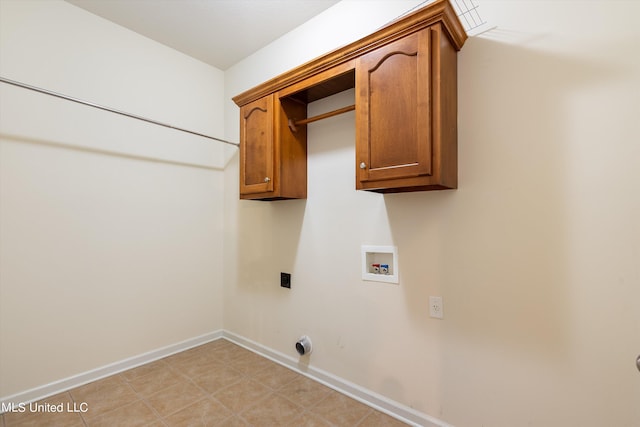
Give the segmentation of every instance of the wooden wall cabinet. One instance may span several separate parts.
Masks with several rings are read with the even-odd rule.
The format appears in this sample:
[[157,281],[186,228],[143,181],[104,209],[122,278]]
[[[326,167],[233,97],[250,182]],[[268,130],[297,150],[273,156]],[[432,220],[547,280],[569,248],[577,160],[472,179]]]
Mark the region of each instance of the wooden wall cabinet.
[[307,119],[306,104],[355,86],[355,106],[337,110],[335,114],[356,108],[356,189],[383,193],[457,188],[457,51],[461,49],[467,36],[448,0],[437,0],[358,41],[320,57],[233,98],[240,107],[240,197],[244,199],[274,200],[306,197],[306,123],[331,115]]
[[273,95],[269,95],[241,107],[240,112],[241,123],[240,130],[240,139],[245,142],[240,144],[240,195],[263,194],[273,193],[273,183],[275,154],[274,143],[276,138],[273,129],[274,114]]
[[291,132],[288,126],[288,115],[306,117],[306,105],[287,99],[280,100],[275,94],[270,94],[245,105],[240,108],[241,125],[240,130],[240,199],[274,200],[306,198],[307,165],[306,160],[306,129],[302,128],[296,133]]
[[392,192],[449,189],[457,187],[457,129],[456,51],[443,33],[440,23],[429,27],[399,39],[358,58],[356,65],[356,188],[382,192]]

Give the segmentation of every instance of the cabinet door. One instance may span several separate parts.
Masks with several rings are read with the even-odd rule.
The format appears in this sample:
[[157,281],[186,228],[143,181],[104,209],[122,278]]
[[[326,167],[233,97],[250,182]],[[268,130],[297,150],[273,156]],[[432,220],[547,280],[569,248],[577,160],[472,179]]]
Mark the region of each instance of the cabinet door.
[[274,191],[274,163],[275,157],[274,148],[274,132],[273,128],[274,116],[274,106],[273,95],[269,95],[241,107],[240,112],[241,123],[240,128],[240,196]]
[[[359,58],[356,67],[356,113],[357,121],[356,136],[357,188],[378,189],[376,181],[429,176],[432,174],[432,132],[430,94],[431,82],[430,33],[428,29],[410,35],[375,50]],[[387,182],[379,185],[383,187],[394,186]]]

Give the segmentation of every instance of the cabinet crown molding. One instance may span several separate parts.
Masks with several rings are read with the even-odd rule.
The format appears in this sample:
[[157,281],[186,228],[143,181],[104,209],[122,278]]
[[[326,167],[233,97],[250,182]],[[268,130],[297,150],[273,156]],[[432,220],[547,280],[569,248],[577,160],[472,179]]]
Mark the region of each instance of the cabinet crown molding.
[[357,41],[332,51],[322,56],[310,61],[265,82],[232,98],[236,105],[241,107],[265,96],[276,92],[328,70],[353,60],[373,50],[410,34],[440,22],[445,33],[455,50],[459,51],[468,37],[449,0],[437,0],[422,8],[398,19],[373,33]]

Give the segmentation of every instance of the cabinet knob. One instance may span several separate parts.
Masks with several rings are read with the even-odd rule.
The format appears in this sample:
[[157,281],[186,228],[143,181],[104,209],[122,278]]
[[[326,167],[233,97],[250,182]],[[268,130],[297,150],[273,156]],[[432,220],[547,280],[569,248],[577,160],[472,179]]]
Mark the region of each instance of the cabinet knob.
[[361,162],[359,166],[361,170],[362,169],[366,169],[366,164],[365,162]]
[[265,184],[266,183],[270,182],[270,178],[269,177],[265,177],[264,180]]

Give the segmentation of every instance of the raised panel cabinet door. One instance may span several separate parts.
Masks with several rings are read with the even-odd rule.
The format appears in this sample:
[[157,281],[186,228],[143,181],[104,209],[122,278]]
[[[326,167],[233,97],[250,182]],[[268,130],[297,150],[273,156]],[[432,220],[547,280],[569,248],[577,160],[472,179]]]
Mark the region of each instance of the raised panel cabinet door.
[[388,44],[358,58],[356,65],[356,115],[357,119],[356,152],[357,188],[363,188],[362,183],[368,183],[366,188],[371,188],[371,181],[428,176],[432,174],[432,133],[430,93],[431,84],[430,33],[428,28]]
[[241,107],[240,112],[240,195],[270,192],[274,190],[274,167],[275,155],[273,123],[274,119],[274,95],[268,95]]

